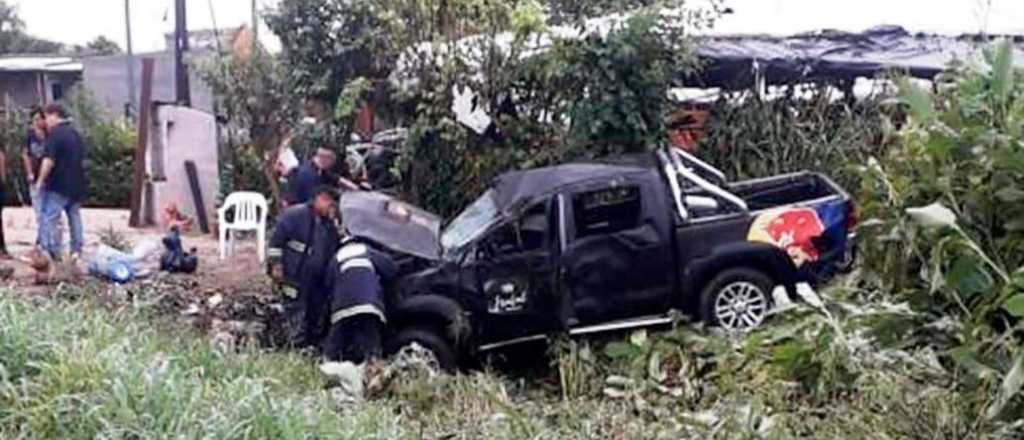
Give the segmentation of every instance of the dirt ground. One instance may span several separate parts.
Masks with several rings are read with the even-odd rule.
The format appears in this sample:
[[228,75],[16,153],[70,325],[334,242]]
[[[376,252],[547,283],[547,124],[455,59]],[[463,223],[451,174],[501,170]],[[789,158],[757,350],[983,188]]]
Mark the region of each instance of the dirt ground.
[[[237,242],[235,254],[223,261],[219,260],[218,241],[215,235],[203,235],[195,230],[182,238],[185,249],[196,248],[199,256],[199,269],[195,275],[191,275],[200,289],[210,292],[228,292],[251,287],[265,282],[263,266],[258,259],[255,239],[242,239]],[[0,265],[14,268],[14,276],[9,282],[17,291],[29,293],[45,291],[51,287],[34,285],[34,270],[19,260],[30,252],[35,241],[36,227],[33,211],[28,207],[8,207],[3,209],[3,226],[8,249],[15,260],[0,261]],[[157,228],[132,229],[128,227],[129,212],[125,210],[109,209],[84,209],[82,214],[85,231],[85,254],[100,243],[100,237],[103,232],[112,229],[117,230],[134,245],[149,239],[159,243],[164,233]],[[65,228],[64,244],[66,249],[68,241]]]

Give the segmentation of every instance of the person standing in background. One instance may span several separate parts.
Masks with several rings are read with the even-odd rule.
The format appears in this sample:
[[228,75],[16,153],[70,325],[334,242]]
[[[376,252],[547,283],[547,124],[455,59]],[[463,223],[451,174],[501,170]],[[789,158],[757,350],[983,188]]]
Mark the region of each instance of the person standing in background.
[[72,260],[79,258],[83,247],[83,228],[80,210],[85,194],[86,179],[84,169],[85,145],[79,133],[71,123],[64,108],[58,104],[50,104],[44,111],[50,136],[47,140],[45,153],[37,180],[37,191],[41,194],[43,206],[42,238],[43,242],[42,247],[55,259],[60,258],[61,246],[56,240],[58,234],[54,230],[62,212],[66,214],[70,231]]
[[337,159],[336,154],[332,149],[325,146],[317,147],[315,154],[312,159],[296,168],[288,177],[288,189],[285,199],[287,206],[301,205],[312,200],[316,189],[322,186],[337,187],[340,177],[333,173]]
[[2,212],[6,199],[7,191],[6,191],[8,180],[7,176],[6,153],[0,148],[0,259],[6,260],[11,258],[7,250],[4,234],[4,225]]
[[36,189],[37,189],[39,171],[45,152],[46,138],[48,137],[46,120],[41,107],[33,107],[30,112],[30,125],[21,157],[24,173],[30,194],[30,201],[33,207],[37,228],[35,246],[42,246],[42,205],[41,196]]

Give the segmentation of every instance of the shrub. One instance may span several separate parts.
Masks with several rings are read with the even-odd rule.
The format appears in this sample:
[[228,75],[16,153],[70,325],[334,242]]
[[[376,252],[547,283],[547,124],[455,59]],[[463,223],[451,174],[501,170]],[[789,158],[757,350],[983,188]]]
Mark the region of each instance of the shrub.
[[24,174],[21,159],[21,155],[24,150],[24,146],[29,125],[27,112],[20,109],[10,108],[4,114],[0,122],[0,140],[6,159],[7,175],[6,186],[7,200],[0,200],[0,203],[11,204],[30,204],[28,187]]
[[134,157],[137,136],[134,127],[121,121],[113,121],[105,119],[93,97],[84,87],[76,86],[69,94],[69,100],[66,104],[76,127],[79,131],[86,146],[85,168],[87,189],[84,205],[93,207],[126,208],[130,205]]
[[701,144],[700,155],[735,179],[763,177],[794,171],[807,170],[825,172],[845,187],[855,186],[859,177],[850,165],[864,163],[868,157],[882,155],[891,145],[885,131],[889,121],[880,99],[870,98],[854,102],[832,100],[829,87],[824,83],[811,89],[810,97],[797,97],[792,92],[773,100],[754,98],[740,100],[723,99],[711,105],[706,130],[706,135]]
[[909,123],[899,132],[897,148],[861,169],[866,177],[861,188],[861,207],[866,218],[863,243],[867,273],[882,288],[932,314],[953,317],[962,329],[947,358],[964,372],[964,385],[992,391],[992,404],[987,411],[988,419],[1020,412],[1024,401],[1018,393],[1024,381],[1024,350],[1020,350],[1020,321],[1024,316],[1024,244],[1024,132],[1024,74],[1013,67],[1011,45],[1004,43],[988,52],[984,63],[960,65],[940,80],[938,95],[932,96],[905,80],[901,85],[901,98],[909,113]]

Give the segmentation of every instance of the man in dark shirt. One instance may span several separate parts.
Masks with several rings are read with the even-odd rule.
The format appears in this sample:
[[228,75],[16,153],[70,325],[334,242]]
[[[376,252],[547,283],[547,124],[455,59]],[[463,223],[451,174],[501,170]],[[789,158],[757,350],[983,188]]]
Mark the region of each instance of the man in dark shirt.
[[69,225],[71,242],[71,252],[74,259],[80,255],[83,245],[83,228],[80,212],[81,202],[85,194],[85,175],[83,163],[85,154],[85,145],[80,135],[67,118],[67,114],[63,107],[58,104],[50,104],[44,111],[50,135],[47,141],[45,151],[38,178],[37,191],[42,194],[44,219],[41,226],[43,243],[42,247],[54,258],[59,258],[61,250],[59,242],[55,239],[56,227],[62,211],[66,214]]
[[337,158],[335,152],[325,147],[319,147],[311,160],[299,166],[296,170],[292,172],[288,180],[288,193],[285,198],[289,206],[299,205],[308,202],[312,199],[314,190],[321,186],[338,187],[340,177],[333,172]]

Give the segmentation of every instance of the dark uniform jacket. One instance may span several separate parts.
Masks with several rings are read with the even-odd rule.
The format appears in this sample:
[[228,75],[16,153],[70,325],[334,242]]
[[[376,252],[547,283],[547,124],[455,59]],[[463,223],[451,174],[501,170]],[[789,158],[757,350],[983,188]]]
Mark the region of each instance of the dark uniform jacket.
[[291,205],[295,205],[309,202],[313,198],[313,194],[317,187],[325,185],[327,186],[336,187],[339,179],[337,175],[329,171],[322,171],[314,166],[311,162],[306,162],[293,171],[288,178],[288,191],[286,195],[286,201]]
[[339,237],[336,227],[332,221],[318,217],[309,203],[288,207],[280,216],[269,244],[268,259],[271,267],[278,263],[282,264],[284,271],[282,293],[288,298],[292,300],[311,295],[326,297],[327,293],[324,274],[329,262],[338,249]]
[[343,243],[337,253],[328,275],[329,283],[332,287],[332,302],[330,323],[333,325],[344,319],[361,314],[370,314],[378,316],[382,322],[386,322],[385,314],[384,287],[396,274],[397,268],[390,256],[361,241],[351,239]]

